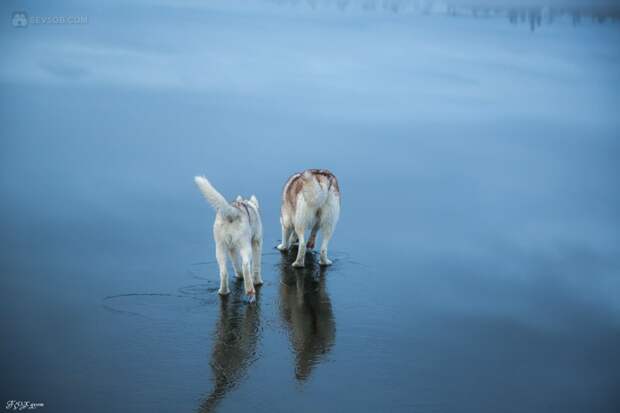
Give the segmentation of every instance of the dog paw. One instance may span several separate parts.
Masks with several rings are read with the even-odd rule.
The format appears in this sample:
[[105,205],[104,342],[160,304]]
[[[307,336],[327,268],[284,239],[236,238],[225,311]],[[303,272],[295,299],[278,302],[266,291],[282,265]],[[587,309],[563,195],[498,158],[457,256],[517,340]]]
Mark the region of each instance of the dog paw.
[[280,251],[285,251],[289,249],[283,244],[279,244],[276,248]]
[[218,294],[222,296],[227,296],[230,292],[231,291],[227,290],[220,289],[219,291],[218,289]]
[[257,279],[259,280],[254,280],[254,285],[257,286],[263,285],[263,280],[261,279]]
[[293,267],[298,268],[302,268],[304,267],[304,263],[302,262],[295,261],[292,265]]
[[315,243],[310,241],[308,241],[306,245],[307,249],[308,249],[312,250],[315,246]]
[[236,273],[236,275],[235,275],[237,279],[242,279],[244,278],[243,273]]
[[321,259],[319,263],[322,266],[328,266],[332,265],[332,261],[326,258],[325,259]]

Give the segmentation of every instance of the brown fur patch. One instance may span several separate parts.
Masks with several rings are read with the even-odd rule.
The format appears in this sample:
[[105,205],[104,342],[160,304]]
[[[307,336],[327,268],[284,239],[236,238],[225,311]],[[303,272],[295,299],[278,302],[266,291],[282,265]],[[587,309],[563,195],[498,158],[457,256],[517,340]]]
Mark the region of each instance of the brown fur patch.
[[302,175],[298,174],[297,176],[293,176],[287,181],[286,190],[284,196],[284,200],[294,207],[296,206],[297,198],[298,194],[300,193],[303,188],[303,182]]

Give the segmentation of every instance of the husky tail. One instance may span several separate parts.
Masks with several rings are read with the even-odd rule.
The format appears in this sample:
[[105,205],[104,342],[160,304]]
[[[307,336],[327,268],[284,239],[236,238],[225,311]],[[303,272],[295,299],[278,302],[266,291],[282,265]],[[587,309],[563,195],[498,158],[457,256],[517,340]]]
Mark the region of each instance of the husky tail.
[[203,195],[210,204],[220,213],[226,218],[234,218],[238,216],[239,210],[230,205],[230,204],[211,184],[204,176],[196,176],[194,179],[196,184]]

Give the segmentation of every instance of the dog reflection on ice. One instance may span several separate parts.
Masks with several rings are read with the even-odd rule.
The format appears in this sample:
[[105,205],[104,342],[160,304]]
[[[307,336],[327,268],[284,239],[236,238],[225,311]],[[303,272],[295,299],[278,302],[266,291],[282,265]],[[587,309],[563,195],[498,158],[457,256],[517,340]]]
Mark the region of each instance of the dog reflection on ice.
[[295,375],[298,381],[305,381],[310,375],[314,367],[321,362],[334,344],[336,328],[330,299],[326,287],[326,269],[318,264],[313,255],[309,253],[305,256],[306,266],[300,270],[291,267],[293,257],[283,256],[280,266],[281,278],[279,295],[280,299],[280,314],[288,330],[288,334],[295,357]]
[[199,411],[205,413],[215,411],[218,402],[226,396],[245,376],[250,365],[257,359],[256,348],[259,340],[260,322],[260,299],[253,305],[244,304],[242,287],[238,284],[231,288],[231,294],[220,301],[220,314],[214,336],[214,342],[210,365],[213,373],[214,387],[208,397],[202,402]]
[[[306,253],[306,267],[297,270],[291,266],[296,250],[290,255],[283,255],[278,265],[280,278],[279,297],[279,313],[288,334],[295,361],[294,367],[296,379],[300,382],[306,381],[316,366],[321,363],[334,345],[336,328],[330,299],[326,287],[326,278],[327,268],[320,266],[313,254]],[[220,402],[238,386],[251,371],[252,365],[261,355],[257,351],[258,344],[261,339],[261,297],[257,296],[255,305],[247,305],[244,301],[243,287],[241,281],[231,285],[231,293],[220,301],[219,319],[216,325],[210,362],[213,378],[213,389],[202,402],[198,411],[204,413],[216,411]]]

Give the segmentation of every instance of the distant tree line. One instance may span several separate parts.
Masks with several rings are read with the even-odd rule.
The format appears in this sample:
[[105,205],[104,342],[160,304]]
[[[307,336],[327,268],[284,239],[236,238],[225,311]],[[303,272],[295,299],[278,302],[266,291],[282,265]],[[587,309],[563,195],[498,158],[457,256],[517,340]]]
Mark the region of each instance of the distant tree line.
[[601,23],[607,21],[620,21],[620,6],[611,1],[588,1],[570,0],[566,1],[556,0],[539,1],[533,0],[514,1],[484,0],[473,1],[465,0],[267,0],[280,5],[297,6],[307,6],[313,9],[324,7],[332,7],[344,11],[348,9],[357,8],[367,11],[385,11],[395,13],[411,12],[421,14],[445,14],[453,16],[468,16],[480,18],[498,16],[505,16],[512,24],[527,23],[532,30],[544,23],[551,24],[555,19],[569,17],[575,26],[586,19]]

